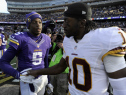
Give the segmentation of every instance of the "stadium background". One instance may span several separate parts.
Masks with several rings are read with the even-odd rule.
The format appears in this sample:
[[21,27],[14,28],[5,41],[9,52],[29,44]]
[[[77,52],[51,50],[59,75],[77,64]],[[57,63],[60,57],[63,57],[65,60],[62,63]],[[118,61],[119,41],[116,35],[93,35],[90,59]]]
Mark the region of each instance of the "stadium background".
[[[83,2],[88,4],[91,5],[93,14],[92,15],[92,20],[96,22],[97,23],[99,27],[103,27],[118,26],[124,30],[125,32],[126,30],[126,0],[5,0],[7,1],[8,11],[10,12],[9,14],[1,13],[0,14],[0,26],[2,26],[5,28],[5,32],[8,37],[13,33],[20,31],[24,31],[27,29],[25,23],[25,14],[26,14],[32,11],[35,11],[41,14],[43,18],[43,27],[47,20],[51,20],[52,19],[56,22],[56,26],[55,30],[57,33],[62,26],[63,24],[63,13],[65,9],[69,4],[77,2]],[[0,75],[0,86],[1,86],[0,89],[2,89],[1,87],[7,83],[14,84],[12,81],[14,81],[13,80],[12,76],[9,80],[10,75],[7,80],[4,78],[7,78]],[[14,92],[17,93],[9,88],[8,89],[7,89],[3,92],[0,93],[0,95],[18,95],[14,93]],[[11,61],[11,65],[16,69],[16,58],[15,58]],[[17,89],[18,86],[17,85],[15,89]],[[9,92],[7,93],[6,92],[5,94],[6,90]],[[3,79],[5,80],[1,81]],[[18,84],[19,83],[15,84],[18,85]],[[11,94],[12,92],[14,94]],[[7,47],[8,49],[8,44]],[[8,42],[9,44],[9,41]],[[9,90],[10,89],[10,92]]]

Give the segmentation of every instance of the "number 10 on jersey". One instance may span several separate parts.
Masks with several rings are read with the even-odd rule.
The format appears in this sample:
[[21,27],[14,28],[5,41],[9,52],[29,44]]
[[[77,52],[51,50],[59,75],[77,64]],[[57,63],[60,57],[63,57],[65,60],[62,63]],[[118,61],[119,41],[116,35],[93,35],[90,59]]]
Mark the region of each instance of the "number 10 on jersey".
[[[69,82],[72,86],[72,82],[73,83],[75,87],[79,90],[86,92],[88,92],[92,87],[92,78],[90,64],[84,59],[78,58],[74,58],[72,61],[72,68],[70,68],[69,69]],[[79,73],[84,73],[83,74],[83,76],[78,76],[80,75],[78,74],[79,72],[78,66],[81,66],[82,67],[82,71],[84,71]],[[69,64],[69,58],[67,55],[66,59],[66,63],[67,62],[69,67],[70,67]],[[78,82],[79,78],[79,77],[81,78],[81,80],[85,81],[81,84]],[[71,69],[73,70],[73,78],[71,79],[70,77],[71,73]]]

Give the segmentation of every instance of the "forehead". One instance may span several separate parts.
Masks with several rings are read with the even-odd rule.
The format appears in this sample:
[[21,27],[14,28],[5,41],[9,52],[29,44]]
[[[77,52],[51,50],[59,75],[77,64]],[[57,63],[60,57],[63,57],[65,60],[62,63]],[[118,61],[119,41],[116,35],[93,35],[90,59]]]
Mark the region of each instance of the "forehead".
[[75,18],[71,17],[64,16],[64,20],[75,20]]
[[41,19],[40,18],[36,18],[32,20],[32,22],[35,21],[41,21]]

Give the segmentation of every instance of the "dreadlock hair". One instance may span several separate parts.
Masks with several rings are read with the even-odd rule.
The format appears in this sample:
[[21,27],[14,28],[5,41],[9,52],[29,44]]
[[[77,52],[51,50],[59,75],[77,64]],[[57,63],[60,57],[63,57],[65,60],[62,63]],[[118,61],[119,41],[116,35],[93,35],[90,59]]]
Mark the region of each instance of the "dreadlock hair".
[[86,22],[85,29],[85,33],[87,33],[92,30],[94,30],[98,28],[97,24],[91,20],[87,20]]
[[[98,27],[96,23],[94,21],[86,19],[85,29],[85,33],[88,33],[89,31],[97,29]],[[79,21],[83,20],[83,18],[74,18],[77,19]]]

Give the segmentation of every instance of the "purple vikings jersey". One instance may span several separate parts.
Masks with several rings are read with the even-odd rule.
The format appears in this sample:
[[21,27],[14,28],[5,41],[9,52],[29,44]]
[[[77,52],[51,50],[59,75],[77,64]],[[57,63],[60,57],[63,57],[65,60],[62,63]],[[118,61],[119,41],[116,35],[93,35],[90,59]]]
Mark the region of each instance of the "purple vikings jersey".
[[6,45],[7,41],[5,41],[5,36],[2,34],[0,34],[0,38],[2,41],[0,48],[0,58],[1,58],[6,50]]
[[0,47],[0,50],[2,50],[6,48],[6,45],[7,41],[5,41],[5,36],[2,34],[0,34],[0,39],[2,39],[2,43]]
[[12,35],[11,34],[10,41],[9,45],[15,48],[18,52],[17,51],[18,61],[18,67],[19,71],[21,71],[27,68],[37,69],[44,68],[45,68],[44,58],[45,58],[47,51],[51,46],[51,40],[48,36],[44,34],[40,34],[41,38],[40,38],[37,40],[36,41],[34,40],[33,39],[30,35],[30,33],[26,32],[18,32],[16,33]]

